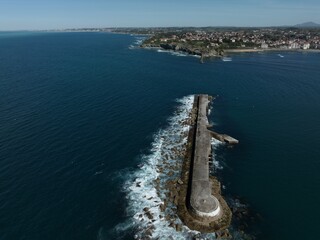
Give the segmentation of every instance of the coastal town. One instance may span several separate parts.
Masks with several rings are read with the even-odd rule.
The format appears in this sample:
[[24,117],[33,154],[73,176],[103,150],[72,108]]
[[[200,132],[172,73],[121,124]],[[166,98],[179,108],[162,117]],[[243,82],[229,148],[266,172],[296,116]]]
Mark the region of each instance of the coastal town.
[[125,33],[130,34],[145,35],[150,36],[143,42],[142,47],[161,47],[165,45],[173,45],[182,48],[187,46],[201,50],[214,50],[222,52],[224,50],[229,50],[262,49],[268,49],[291,50],[300,49],[304,50],[313,49],[320,50],[320,27],[279,27],[257,28],[223,27],[181,27],[183,28],[173,27],[167,28],[164,27],[160,28],[92,28],[70,29],[63,30],[63,31],[78,32],[102,32]]
[[312,30],[286,29],[280,29],[266,28],[268,29],[238,30],[232,30],[208,32],[203,30],[198,30],[191,32],[156,33],[148,42],[153,43],[177,43],[200,42],[205,43],[207,48],[221,46],[227,49],[240,48],[251,48],[253,47],[267,49],[265,48],[295,49],[320,49],[320,31]]
[[274,50],[310,50],[308,49],[320,50],[320,29],[318,28],[311,29],[289,28],[256,28],[252,29],[248,28],[244,29],[240,28],[226,29],[209,29],[176,29],[173,31],[159,31],[152,33],[150,38],[146,39],[141,46],[144,47],[158,47],[171,50],[187,52],[191,54],[200,55],[204,57],[217,56],[224,55],[224,52]]

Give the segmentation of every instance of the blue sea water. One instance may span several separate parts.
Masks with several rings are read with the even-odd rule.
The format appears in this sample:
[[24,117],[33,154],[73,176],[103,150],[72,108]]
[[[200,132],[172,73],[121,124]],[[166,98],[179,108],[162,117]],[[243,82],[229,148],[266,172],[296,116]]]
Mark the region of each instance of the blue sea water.
[[[202,65],[197,58],[177,54],[135,48],[135,42],[142,40],[136,36],[99,33],[42,33],[21,32],[17,33],[0,33],[0,239],[8,240],[23,239],[132,239],[142,229],[147,227],[143,221],[139,225],[132,220],[140,200],[138,190],[130,185],[138,178],[149,179],[159,150],[164,149],[162,141],[176,144],[178,135],[184,131],[177,123],[182,117],[176,111],[187,111],[193,94],[202,93],[219,96],[214,102],[210,118],[216,131],[230,134],[240,140],[240,144],[232,149],[217,146],[216,161],[219,166],[218,175],[224,187],[224,195],[230,198],[241,197],[262,219],[257,228],[257,239],[317,239],[320,195],[320,150],[318,146],[320,133],[320,53],[283,52],[281,58],[275,53],[260,54],[256,53],[232,55],[232,61],[211,60]],[[159,224],[158,234],[170,234],[165,227]],[[150,180],[143,191],[147,194],[155,194],[150,187]],[[183,235],[173,235],[176,240]]]

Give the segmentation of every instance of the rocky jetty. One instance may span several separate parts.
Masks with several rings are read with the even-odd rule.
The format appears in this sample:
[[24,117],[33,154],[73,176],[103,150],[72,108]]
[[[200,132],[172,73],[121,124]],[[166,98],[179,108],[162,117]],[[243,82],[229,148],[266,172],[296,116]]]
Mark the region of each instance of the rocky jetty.
[[[195,212],[195,206],[192,206],[192,201],[196,196],[192,197],[192,191],[194,191],[194,176],[193,170],[197,172],[200,169],[194,169],[195,141],[200,141],[207,147],[211,147],[210,142],[209,138],[204,140],[209,140],[208,142],[195,138],[195,134],[197,134],[197,128],[199,111],[199,96],[196,96],[192,113],[191,128],[189,132],[188,141],[185,158],[182,168],[182,173],[179,182],[181,183],[179,187],[178,212],[180,219],[191,229],[203,232],[215,232],[222,231],[228,228],[231,221],[232,214],[227,204],[221,195],[221,189],[219,181],[214,177],[209,175],[209,170],[207,173],[203,172],[203,176],[207,179],[210,189],[206,189],[206,192],[218,201],[219,211],[215,214],[211,215],[210,205],[207,211],[207,209],[202,210],[201,206]],[[201,182],[200,189],[208,184],[202,184]],[[196,185],[196,192],[199,187]],[[199,197],[200,202],[203,196]],[[199,147],[204,148],[201,144]],[[204,164],[207,164],[206,159]],[[207,105],[201,107],[207,107]],[[207,169],[205,165],[205,169]]]

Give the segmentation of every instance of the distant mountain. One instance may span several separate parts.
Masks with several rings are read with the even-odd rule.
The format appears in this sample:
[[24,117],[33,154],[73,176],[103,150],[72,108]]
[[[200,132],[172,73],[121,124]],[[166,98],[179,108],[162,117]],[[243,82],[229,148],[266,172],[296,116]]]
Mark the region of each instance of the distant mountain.
[[320,24],[319,24],[312,22],[304,22],[306,23],[302,23],[300,24],[294,25],[294,27],[305,28],[316,28],[320,27]]

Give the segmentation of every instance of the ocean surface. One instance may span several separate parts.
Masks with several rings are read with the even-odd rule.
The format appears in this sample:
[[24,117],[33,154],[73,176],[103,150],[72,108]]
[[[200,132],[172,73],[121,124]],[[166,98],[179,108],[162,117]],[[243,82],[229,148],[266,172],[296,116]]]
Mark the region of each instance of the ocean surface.
[[[238,139],[241,143],[232,149],[213,141],[215,152],[212,174],[217,175],[223,186],[223,194],[231,205],[238,198],[255,217],[240,224],[249,225],[244,229],[235,222],[231,227],[234,234],[243,232],[258,239],[319,239],[320,187],[320,54],[295,52],[269,53],[236,54],[226,61],[215,58],[200,65],[198,58],[178,53],[136,48],[144,37],[103,33],[56,33],[0,32],[0,240],[63,240],[124,239],[143,238],[151,222],[140,216],[142,208],[149,207],[156,218],[153,238],[168,239],[186,239],[197,234],[184,227],[182,232],[176,232],[165,220],[158,218],[156,201],[161,202],[162,198],[155,190],[154,181],[163,155],[176,162],[183,161],[171,151],[172,146],[182,151],[188,127],[178,124],[187,118],[192,104],[193,94],[206,93],[217,97],[211,107],[210,121],[214,124],[215,131],[228,134]],[[206,239],[214,239],[214,235],[207,235]]]

